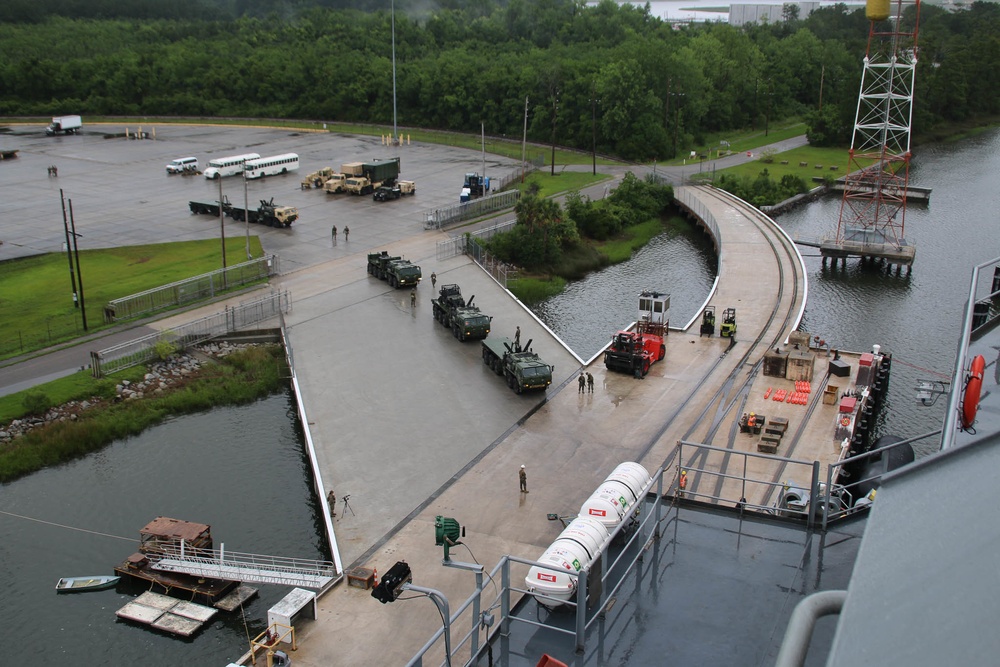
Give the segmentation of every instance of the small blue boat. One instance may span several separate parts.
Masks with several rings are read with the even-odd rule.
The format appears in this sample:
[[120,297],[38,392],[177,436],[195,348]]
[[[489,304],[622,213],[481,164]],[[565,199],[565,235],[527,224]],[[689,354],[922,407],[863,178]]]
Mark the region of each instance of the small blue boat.
[[57,593],[67,593],[91,591],[108,589],[115,586],[120,579],[118,576],[92,576],[90,577],[69,577],[59,579],[56,588]]

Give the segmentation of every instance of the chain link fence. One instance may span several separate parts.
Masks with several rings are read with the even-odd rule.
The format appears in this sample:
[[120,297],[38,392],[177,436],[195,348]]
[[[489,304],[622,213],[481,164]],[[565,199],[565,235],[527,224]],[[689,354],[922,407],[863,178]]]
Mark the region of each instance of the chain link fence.
[[289,293],[285,291],[272,293],[252,301],[244,302],[220,312],[174,328],[145,336],[95,352],[91,352],[92,375],[98,377],[133,366],[149,362],[161,356],[162,352],[185,349],[215,337],[250,327],[290,311],[291,301]]
[[214,297],[217,293],[266,279],[279,273],[279,260],[277,255],[270,255],[148,290],[110,301],[104,308],[104,321],[110,323],[125,319],[130,319],[204,299]]

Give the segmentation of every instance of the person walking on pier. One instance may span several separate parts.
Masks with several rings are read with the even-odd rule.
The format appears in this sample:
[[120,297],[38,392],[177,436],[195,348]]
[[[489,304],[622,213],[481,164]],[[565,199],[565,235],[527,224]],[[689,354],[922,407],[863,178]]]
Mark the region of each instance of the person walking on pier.
[[344,229],[345,241],[347,241],[349,237],[349,227],[347,226],[346,225]]
[[411,289],[410,296],[410,298],[411,308],[415,307],[416,303],[416,294],[415,289]]
[[578,378],[578,393],[585,393],[586,380],[585,375],[582,371]]
[[515,335],[514,339],[515,347],[519,347],[520,345],[520,329],[518,325],[516,328]]
[[594,389],[594,379],[591,373],[587,371],[586,376],[586,380],[588,391],[588,393],[593,393]]
[[524,493],[528,493],[526,486],[526,474],[525,465],[521,464],[519,471],[520,492]]
[[432,284],[432,289],[437,287],[436,286],[436,282],[437,280],[436,273],[432,272],[431,276],[430,276]]

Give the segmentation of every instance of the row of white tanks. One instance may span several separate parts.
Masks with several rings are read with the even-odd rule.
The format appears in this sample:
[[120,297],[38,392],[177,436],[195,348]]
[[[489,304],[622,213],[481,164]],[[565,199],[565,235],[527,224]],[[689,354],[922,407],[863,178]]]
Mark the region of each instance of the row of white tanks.
[[550,568],[532,566],[525,579],[526,588],[542,604],[550,608],[559,607],[574,596],[577,586],[577,577],[567,573],[577,572],[589,566],[599,554],[610,535],[620,523],[634,520],[638,513],[643,493],[651,478],[647,470],[636,462],[624,462],[616,468],[582,505],[578,517],[568,525],[537,560]]

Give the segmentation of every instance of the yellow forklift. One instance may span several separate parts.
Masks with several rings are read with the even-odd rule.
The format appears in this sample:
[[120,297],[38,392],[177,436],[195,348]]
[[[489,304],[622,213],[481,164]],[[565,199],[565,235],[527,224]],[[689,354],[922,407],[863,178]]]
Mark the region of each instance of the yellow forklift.
[[705,308],[700,329],[700,333],[699,338],[703,335],[713,336],[715,332],[715,307],[708,304]]
[[723,321],[720,327],[720,337],[725,337],[734,338],[737,330],[736,317],[736,312],[735,308],[727,308],[723,314]]

